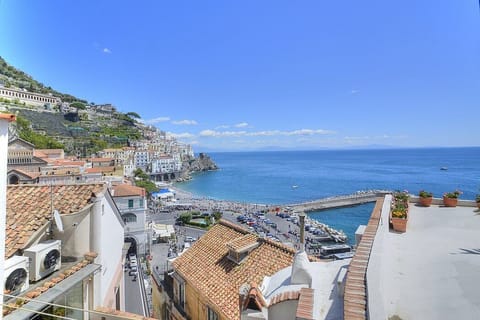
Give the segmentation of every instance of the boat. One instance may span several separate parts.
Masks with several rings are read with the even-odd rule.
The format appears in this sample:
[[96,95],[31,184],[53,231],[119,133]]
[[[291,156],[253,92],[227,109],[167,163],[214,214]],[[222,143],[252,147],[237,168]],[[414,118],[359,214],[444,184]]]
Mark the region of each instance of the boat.
[[448,167],[441,167],[440,170],[447,171],[448,169]]
[[298,188],[298,185],[292,185],[292,189],[294,189]]

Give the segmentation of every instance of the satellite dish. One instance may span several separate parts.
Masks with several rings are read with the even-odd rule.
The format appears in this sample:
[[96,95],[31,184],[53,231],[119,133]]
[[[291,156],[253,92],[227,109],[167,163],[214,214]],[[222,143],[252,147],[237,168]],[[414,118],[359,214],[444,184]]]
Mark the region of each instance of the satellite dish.
[[64,232],[63,225],[60,215],[58,211],[59,210],[54,210],[53,215],[55,222],[56,225],[58,230],[63,233]]

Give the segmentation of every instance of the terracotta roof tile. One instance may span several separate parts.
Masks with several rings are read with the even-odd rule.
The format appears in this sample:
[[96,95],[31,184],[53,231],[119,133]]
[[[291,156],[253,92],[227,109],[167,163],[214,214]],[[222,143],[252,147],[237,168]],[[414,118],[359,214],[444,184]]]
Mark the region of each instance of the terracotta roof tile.
[[232,250],[237,251],[242,251],[242,249],[250,248],[251,247],[257,244],[258,244],[257,238],[258,238],[256,235],[252,234],[247,234],[245,235],[237,238],[227,243],[226,244],[227,247]]
[[109,172],[113,172],[115,171],[115,167],[111,166],[106,166],[104,167],[99,167],[87,168],[85,171],[88,173],[100,173]]
[[[265,276],[270,276],[280,270],[292,264],[295,250],[291,248],[275,242],[263,240],[251,234],[246,230],[232,223],[222,220],[214,226],[188,250],[173,262],[174,268],[188,283],[205,296],[210,305],[214,306],[217,312],[223,314],[226,319],[240,319],[240,312],[238,303],[239,295],[239,289],[242,284],[255,282],[260,283]],[[248,242],[255,238],[260,245],[248,254],[240,265],[228,259],[228,250],[227,243],[240,243],[244,241]]]
[[116,197],[135,196],[145,196],[145,189],[140,187],[134,186],[127,184],[122,184],[114,187],[113,186],[113,191],[112,196]]
[[13,255],[17,250],[22,249],[27,245],[31,235],[45,225],[52,217],[52,193],[53,195],[53,206],[61,215],[76,213],[87,206],[95,195],[105,191],[107,187],[103,184],[79,184],[75,185],[54,185],[51,192],[51,187],[46,185],[11,185],[7,187],[7,205],[5,251],[5,257],[7,258]]

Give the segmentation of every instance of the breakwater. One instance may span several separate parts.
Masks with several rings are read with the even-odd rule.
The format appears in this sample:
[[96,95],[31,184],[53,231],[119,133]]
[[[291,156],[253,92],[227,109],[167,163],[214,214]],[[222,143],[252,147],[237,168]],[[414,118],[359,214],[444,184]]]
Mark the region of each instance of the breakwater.
[[370,190],[366,191],[359,191],[349,195],[342,195],[320,199],[312,201],[300,203],[295,203],[282,206],[285,207],[290,207],[294,211],[301,211],[308,212],[324,210],[334,208],[352,206],[366,203],[371,202],[375,202],[378,197],[382,197],[386,194],[392,193],[392,191],[386,190]]

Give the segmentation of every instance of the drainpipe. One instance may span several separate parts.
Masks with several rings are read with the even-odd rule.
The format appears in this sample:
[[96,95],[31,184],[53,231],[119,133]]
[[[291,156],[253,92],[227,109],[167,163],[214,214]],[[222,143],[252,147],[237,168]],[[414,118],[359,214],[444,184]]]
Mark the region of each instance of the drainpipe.
[[299,252],[304,252],[305,250],[305,214],[303,211],[299,213],[300,231],[300,245]]
[[[6,214],[6,203],[7,181],[7,165],[8,143],[8,124],[16,119],[15,115],[11,114],[0,114],[0,284],[4,284],[5,258],[5,248]],[[3,304],[0,304],[0,320],[3,316]],[[1,301],[3,301],[3,297],[2,295]]]

